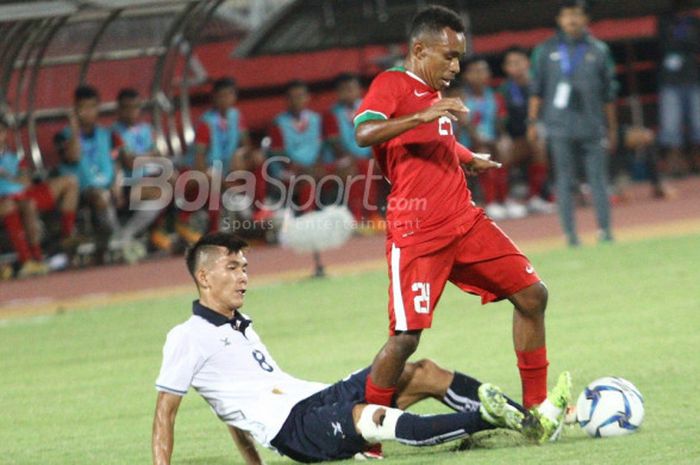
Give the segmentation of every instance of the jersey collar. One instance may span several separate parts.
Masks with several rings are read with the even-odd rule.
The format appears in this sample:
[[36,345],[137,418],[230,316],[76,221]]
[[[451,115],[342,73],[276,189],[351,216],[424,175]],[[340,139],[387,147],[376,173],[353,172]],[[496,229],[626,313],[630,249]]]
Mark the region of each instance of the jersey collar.
[[234,312],[234,317],[231,319],[226,318],[225,316],[201,304],[198,299],[193,302],[193,314],[198,316],[204,319],[208,322],[218,327],[222,326],[226,324],[230,324],[234,330],[244,333],[247,328],[252,322],[252,320],[245,318],[238,311]]

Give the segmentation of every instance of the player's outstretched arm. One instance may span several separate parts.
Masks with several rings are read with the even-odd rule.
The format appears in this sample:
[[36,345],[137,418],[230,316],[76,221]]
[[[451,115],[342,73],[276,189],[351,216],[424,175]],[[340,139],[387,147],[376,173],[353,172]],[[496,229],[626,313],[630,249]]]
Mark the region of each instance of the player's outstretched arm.
[[260,456],[256,448],[255,443],[250,434],[237,428],[227,425],[234,442],[238,449],[246,464],[247,465],[264,465],[264,462]]
[[355,139],[359,146],[364,147],[381,144],[400,135],[405,132],[418,126],[435,120],[441,117],[447,117],[454,121],[458,121],[458,117],[454,114],[465,113],[468,111],[463,102],[457,98],[446,98],[440,100],[431,106],[417,113],[396,118],[392,118],[384,120],[370,120],[359,124],[355,130]]
[[174,441],[174,429],[175,419],[182,397],[177,395],[164,392],[159,392],[154,417],[152,435],[152,452],[154,465],[169,465],[173,449]]

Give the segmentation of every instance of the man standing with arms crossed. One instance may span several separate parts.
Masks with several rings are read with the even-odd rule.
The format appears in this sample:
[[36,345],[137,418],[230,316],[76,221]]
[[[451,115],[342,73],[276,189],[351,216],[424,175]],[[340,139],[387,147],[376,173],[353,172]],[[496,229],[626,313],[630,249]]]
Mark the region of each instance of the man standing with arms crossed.
[[[375,158],[392,187],[388,198],[386,250],[390,274],[389,310],[391,335],[376,357],[366,383],[366,397],[369,403],[391,405],[395,396],[397,382],[407,360],[417,348],[422,331],[431,326],[433,312],[448,279],[466,292],[482,296],[482,304],[507,298],[514,304],[513,339],[522,381],[524,405],[541,417],[545,432],[541,439],[555,438],[570,394],[570,375],[563,373],[549,400],[547,396],[547,360],[545,342],[544,312],[547,301],[547,290],[530,263],[510,239],[472,201],[460,163],[474,174],[499,167],[488,155],[474,154],[455,140],[451,122],[468,110],[459,99],[441,98],[439,91],[447,88],[460,71],[459,61],[466,52],[465,26],[457,13],[442,7],[431,5],[414,18],[409,35],[409,53],[405,67],[392,68],[375,78],[355,118],[356,138],[360,146],[373,146]],[[463,381],[457,376],[449,389],[459,397]]]

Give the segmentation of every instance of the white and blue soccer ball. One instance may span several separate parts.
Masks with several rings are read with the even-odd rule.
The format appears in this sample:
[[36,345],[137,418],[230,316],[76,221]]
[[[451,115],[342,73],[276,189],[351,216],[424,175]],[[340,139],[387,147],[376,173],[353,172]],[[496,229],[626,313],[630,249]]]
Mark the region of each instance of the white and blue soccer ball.
[[642,423],[644,416],[644,401],[640,391],[630,382],[620,377],[605,377],[596,380],[589,384],[580,395],[577,401],[577,419],[581,427],[590,437],[609,437],[627,435],[637,430]]

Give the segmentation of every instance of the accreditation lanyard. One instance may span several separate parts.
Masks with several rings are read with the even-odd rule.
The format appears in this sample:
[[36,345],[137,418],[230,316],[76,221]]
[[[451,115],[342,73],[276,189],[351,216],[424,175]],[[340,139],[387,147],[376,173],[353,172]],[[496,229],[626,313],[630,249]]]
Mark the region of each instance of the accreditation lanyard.
[[525,96],[522,88],[514,81],[510,81],[509,86],[511,100],[516,107],[522,107],[525,103]]
[[587,45],[585,42],[577,45],[573,57],[570,54],[568,45],[563,42],[559,42],[560,65],[562,73],[567,79],[570,79],[574,73],[576,68],[584,59],[587,49]]

